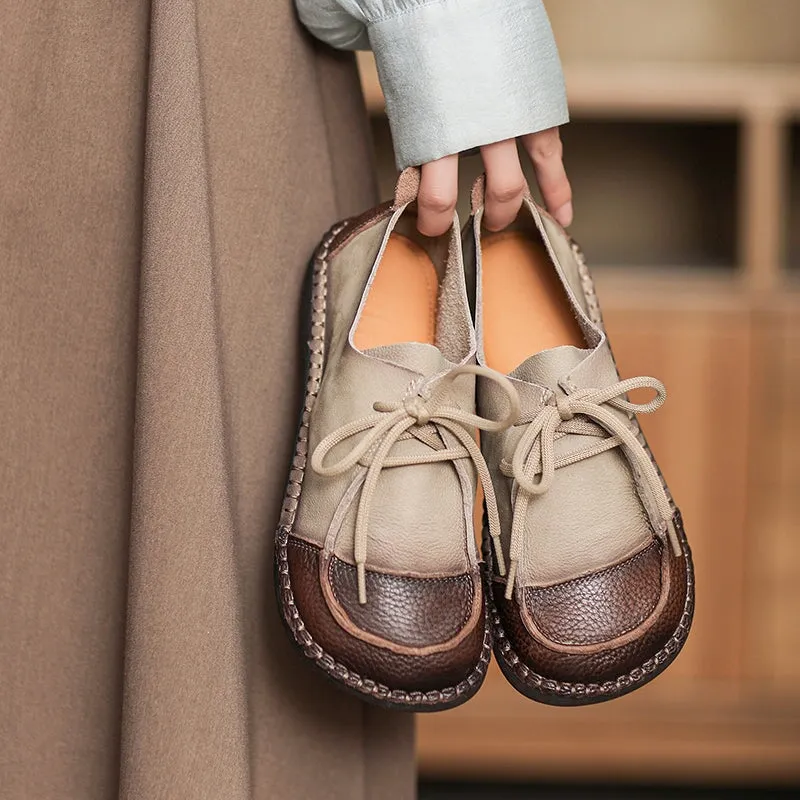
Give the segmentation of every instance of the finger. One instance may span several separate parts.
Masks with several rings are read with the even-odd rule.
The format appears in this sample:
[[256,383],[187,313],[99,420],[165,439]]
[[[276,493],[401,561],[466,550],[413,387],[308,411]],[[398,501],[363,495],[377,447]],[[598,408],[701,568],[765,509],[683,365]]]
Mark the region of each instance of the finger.
[[506,227],[516,218],[522,203],[526,184],[517,149],[516,140],[511,139],[480,147],[486,174],[485,206],[484,221],[488,230],[497,231]]
[[563,148],[558,128],[553,128],[522,137],[522,142],[532,161],[538,183],[545,205],[559,223],[565,227],[571,224],[573,219],[572,192],[563,162]]
[[452,224],[457,201],[458,189],[458,153],[424,164],[421,168],[421,178],[418,199],[418,217],[417,224],[419,232],[427,236],[438,236],[448,231]]

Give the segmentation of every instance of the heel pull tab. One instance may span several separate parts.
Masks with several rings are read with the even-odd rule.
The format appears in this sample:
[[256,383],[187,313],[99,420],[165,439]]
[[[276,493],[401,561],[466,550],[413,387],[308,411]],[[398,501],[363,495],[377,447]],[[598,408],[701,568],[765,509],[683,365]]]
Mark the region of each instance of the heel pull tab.
[[485,198],[485,188],[486,178],[485,173],[482,173],[475,181],[472,186],[470,199],[471,209],[471,213],[474,217],[479,209],[483,207]]
[[395,207],[399,207],[407,205],[417,199],[420,185],[421,175],[420,167],[408,167],[401,172],[397,181],[395,190],[394,203]]

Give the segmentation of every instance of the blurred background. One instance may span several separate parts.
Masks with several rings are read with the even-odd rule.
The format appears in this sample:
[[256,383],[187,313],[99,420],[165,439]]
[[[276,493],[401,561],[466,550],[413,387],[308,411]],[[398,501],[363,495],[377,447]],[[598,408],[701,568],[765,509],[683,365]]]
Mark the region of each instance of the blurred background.
[[[800,0],[545,0],[565,66],[573,122],[563,130],[566,163],[575,193],[575,234],[593,268],[622,377],[651,373],[665,381],[671,396],[662,411],[641,421],[684,515],[697,566],[697,615],[683,655],[663,677],[632,695],[598,707],[562,709],[539,706],[517,695],[494,670],[476,699],[458,710],[418,718],[420,798],[651,798],[792,796],[800,783]],[[371,115],[383,196],[391,196],[395,173],[389,132],[371,56],[361,54],[362,79]],[[482,167],[475,157],[462,160],[462,193]]]

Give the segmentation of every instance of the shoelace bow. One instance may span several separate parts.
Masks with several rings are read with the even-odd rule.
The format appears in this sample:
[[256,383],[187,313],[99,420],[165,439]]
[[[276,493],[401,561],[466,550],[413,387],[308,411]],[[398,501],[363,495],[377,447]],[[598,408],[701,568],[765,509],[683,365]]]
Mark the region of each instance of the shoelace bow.
[[[497,432],[512,426],[519,417],[520,405],[516,390],[506,377],[491,369],[475,365],[463,365],[453,369],[437,381],[429,394],[424,387],[421,392],[397,402],[377,402],[372,406],[376,413],[346,424],[331,433],[318,444],[311,457],[311,467],[320,475],[333,476],[345,473],[359,464],[368,467],[359,498],[354,536],[354,558],[357,570],[359,604],[366,604],[366,565],[369,518],[379,478],[383,469],[458,460],[468,458],[472,460],[484,491],[490,534],[498,554],[501,574],[505,574],[500,545],[500,523],[495,494],[489,470],[470,429]],[[509,405],[508,415],[500,420],[489,419],[443,402],[444,390],[458,377],[467,374],[480,375],[497,383],[507,394]],[[390,452],[397,441],[415,438],[430,447],[430,451],[407,456],[391,456]],[[368,432],[338,462],[325,464],[326,455],[337,445],[364,432]],[[446,430],[454,436],[460,445],[450,446],[445,445],[437,429]]]
[[[525,520],[528,506],[532,497],[547,492],[552,484],[556,470],[620,446],[634,472],[651,496],[660,517],[660,533],[667,532],[675,554],[681,555],[680,543],[672,521],[673,512],[660,476],[647,451],[625,422],[603,406],[609,406],[625,412],[652,413],[661,407],[666,399],[666,389],[661,381],[650,377],[638,377],[618,382],[604,389],[582,389],[565,396],[555,396],[541,409],[530,423],[516,447],[510,464],[504,459],[499,466],[504,475],[514,478],[519,488],[514,506],[509,558],[510,562],[506,586],[506,599],[511,598],[524,539]],[[566,433],[602,437],[602,441],[590,447],[567,454],[559,458],[555,458],[555,441]],[[625,399],[627,392],[648,387],[656,392],[656,397],[648,403],[636,404]],[[576,414],[583,416],[586,420],[575,419]]]

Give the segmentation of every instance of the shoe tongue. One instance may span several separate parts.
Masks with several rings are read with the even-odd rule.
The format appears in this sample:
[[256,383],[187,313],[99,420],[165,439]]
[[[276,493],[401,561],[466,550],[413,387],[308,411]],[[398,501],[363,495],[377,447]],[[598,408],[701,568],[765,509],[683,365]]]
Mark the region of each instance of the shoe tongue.
[[438,348],[430,344],[414,342],[407,342],[371,348],[365,351],[366,355],[400,366],[426,377],[437,374],[452,367],[451,363],[447,360]]
[[555,391],[558,387],[558,382],[581,363],[592,351],[588,349],[582,349],[571,346],[561,346],[540,352],[530,357],[516,368],[510,376],[516,379],[546,387]]

